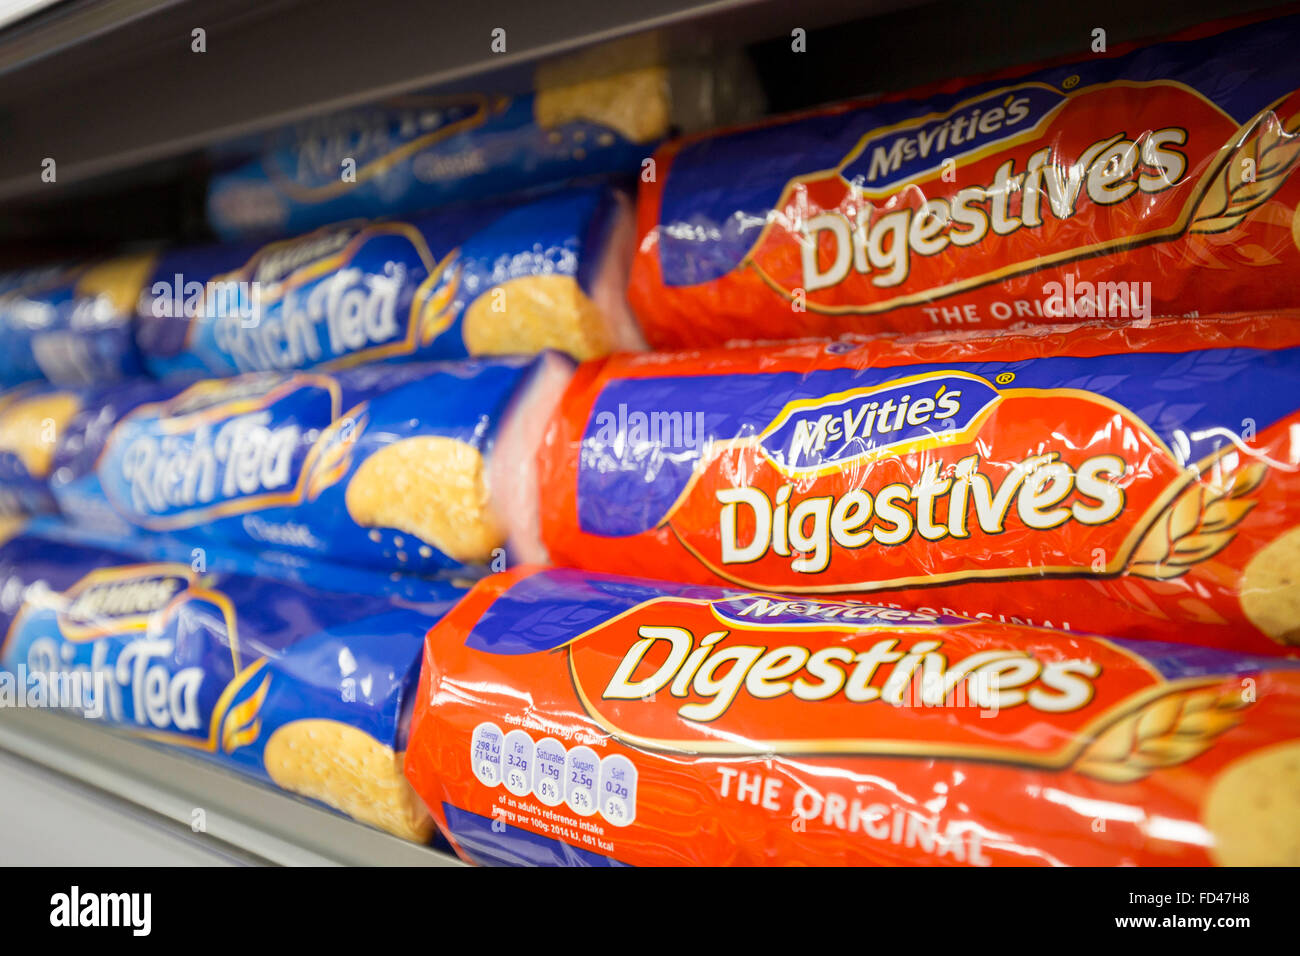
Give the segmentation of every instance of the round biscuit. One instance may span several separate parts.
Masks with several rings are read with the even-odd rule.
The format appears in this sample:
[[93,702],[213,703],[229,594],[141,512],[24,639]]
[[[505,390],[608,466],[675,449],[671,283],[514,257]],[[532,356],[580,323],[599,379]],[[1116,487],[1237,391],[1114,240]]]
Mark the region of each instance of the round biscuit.
[[1272,639],[1283,645],[1300,645],[1300,526],[1287,531],[1259,550],[1246,565],[1239,579],[1240,602],[1244,613],[1253,625]]
[[1262,749],[1229,764],[1213,781],[1202,806],[1202,822],[1215,838],[1210,853],[1216,864],[1224,866],[1300,866],[1300,740],[1293,740]]

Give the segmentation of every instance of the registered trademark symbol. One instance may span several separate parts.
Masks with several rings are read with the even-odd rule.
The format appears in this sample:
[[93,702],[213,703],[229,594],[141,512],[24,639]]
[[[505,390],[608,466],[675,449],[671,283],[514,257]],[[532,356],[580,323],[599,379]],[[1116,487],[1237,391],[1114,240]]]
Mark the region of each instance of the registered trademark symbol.
[[1000,385],[1007,385],[1015,379],[1015,374],[1011,372],[1005,372],[996,376],[996,382]]
[[1064,80],[1062,83],[1062,87],[1067,90],[1075,87],[1079,82],[1079,75],[1072,75]]

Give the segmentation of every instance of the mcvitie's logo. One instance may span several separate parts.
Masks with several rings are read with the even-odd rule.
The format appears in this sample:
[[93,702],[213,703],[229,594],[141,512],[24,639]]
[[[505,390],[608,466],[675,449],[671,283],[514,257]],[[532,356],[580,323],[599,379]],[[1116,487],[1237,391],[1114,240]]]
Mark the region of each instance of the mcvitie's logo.
[[915,377],[871,388],[855,390],[826,397],[790,403],[760,437],[761,446],[769,458],[788,474],[800,475],[827,467],[843,468],[851,462],[940,434],[959,433],[968,427],[999,398],[996,390],[982,378],[948,371],[941,374]]

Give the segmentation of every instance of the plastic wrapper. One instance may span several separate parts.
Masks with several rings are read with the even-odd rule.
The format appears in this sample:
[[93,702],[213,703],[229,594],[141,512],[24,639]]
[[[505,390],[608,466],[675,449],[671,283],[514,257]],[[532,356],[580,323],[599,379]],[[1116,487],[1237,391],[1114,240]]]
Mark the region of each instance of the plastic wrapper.
[[205,540],[314,558],[328,558],[383,569],[456,576],[513,560],[544,560],[538,535],[535,451],[546,421],[573,369],[569,360],[549,352],[540,357],[362,367],[335,373],[261,373],[180,385],[148,382],[138,387],[158,397],[142,403],[138,394],[108,395],[66,430],[56,450],[51,490],[61,513],[71,522],[102,533],[167,532],[200,545]]
[[675,129],[705,128],[750,114],[758,102],[757,85],[747,62],[739,57],[712,53],[669,65],[651,35],[623,39],[539,64],[529,91],[516,94],[497,92],[413,93],[289,126],[268,137],[250,157],[214,175],[208,189],[209,222],[224,237],[306,229],[355,216],[393,215],[451,202],[486,198],[586,177],[639,175],[652,147]]
[[122,533],[91,525],[70,522],[55,514],[44,514],[21,518],[8,518],[0,528],[0,538],[21,534],[82,548],[112,551],[141,563],[188,563],[197,574],[212,573],[279,580],[321,591],[362,593],[404,602],[424,603],[444,599],[448,584],[467,588],[473,581],[466,579],[449,581],[435,576],[422,576],[320,559],[269,547],[255,548],[235,546],[208,538],[197,539],[183,532],[129,531]]
[[[37,381],[0,392],[0,515],[16,517],[58,513],[60,489],[69,485],[84,487],[92,478],[97,456],[111,427],[139,405],[170,398],[182,389],[183,382],[162,384],[144,378],[91,387],[60,387]],[[67,499],[70,505],[84,508],[74,516],[91,527],[102,527],[116,534],[130,533],[129,527],[115,517],[104,518],[104,502]]]
[[126,379],[144,370],[135,343],[134,311],[140,288],[154,261],[150,254],[137,254],[89,263],[48,266],[0,277],[0,383],[14,384],[43,379],[60,386],[84,386]]
[[481,863],[596,865],[1207,865],[1300,864],[1300,665],[1275,658],[1255,658],[1188,646],[1111,639],[866,604],[657,583],[568,570],[519,569],[483,580],[428,636],[406,760],[406,774],[462,857]]
[[1294,141],[1300,121],[1300,67],[1292,54],[1300,37],[1300,16],[1203,26],[1153,46],[1133,46],[872,100],[854,102],[670,143],[655,155],[655,176],[641,182],[638,247],[629,295],[652,347],[702,347],[726,342],[937,328],[988,328],[1089,317],[1127,318],[1291,307],[1300,258],[1294,235],[1300,184],[1292,174],[1300,155]]
[[375,593],[329,593],[282,581],[197,570],[188,562],[140,562],[110,551],[19,535],[0,546],[0,696],[6,706],[64,708],[146,740],[177,749],[315,801],[407,839],[427,841],[434,827],[402,775],[402,758],[423,633],[463,592],[448,584],[427,583],[422,603],[402,603]]
[[1106,323],[996,335],[948,335],[615,357],[581,366],[557,411],[540,455],[543,537],[554,563],[642,576],[809,594],[869,594],[920,609],[1131,637],[1194,642],[1256,653],[1294,653],[1300,639],[1296,567],[1300,546],[1300,319],[1294,313],[1153,322],[1144,329]]
[[79,408],[79,398],[74,392],[43,385],[28,384],[0,392],[0,517],[50,513],[56,509],[49,486],[54,460],[58,431]]
[[278,241],[175,248],[163,254],[140,292],[137,340],[148,370],[159,379],[183,373],[223,376],[246,372],[347,367],[370,361],[462,358],[470,355],[531,354],[551,347],[581,359],[644,346],[624,296],[634,230],[629,201],[616,191],[589,186],[509,202],[462,205],[403,220],[351,220]]

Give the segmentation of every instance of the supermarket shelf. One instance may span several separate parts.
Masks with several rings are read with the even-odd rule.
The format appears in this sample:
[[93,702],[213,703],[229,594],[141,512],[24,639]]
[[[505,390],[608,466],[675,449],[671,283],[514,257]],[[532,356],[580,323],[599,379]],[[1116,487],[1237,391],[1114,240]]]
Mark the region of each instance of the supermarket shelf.
[[[96,834],[96,839],[139,840],[137,859],[157,855],[161,843],[174,847],[166,861],[240,864],[433,866],[461,865],[453,855],[403,841],[192,758],[146,745],[77,717],[51,712],[9,708],[0,710],[0,773],[16,760],[26,764],[5,788],[25,782],[26,791],[55,793],[51,816],[72,808],[84,811],[83,819],[70,821],[61,816],[58,826]],[[205,831],[197,835],[190,824],[197,807],[203,810]],[[95,858],[89,849],[83,864]]]
[[[65,0],[0,31],[0,256],[11,266],[53,257],[99,255],[134,241],[206,238],[203,186],[213,165],[253,150],[264,131],[294,120],[409,90],[436,88],[447,93],[487,88],[513,93],[528,88],[536,60],[643,30],[650,41],[590,69],[633,67],[638,56],[698,62],[743,52],[754,64],[769,107],[777,112],[1073,53],[1088,45],[1093,27],[1104,23],[1112,43],[1167,33],[1227,14],[1276,5],[1276,0],[1148,0],[1134,17],[1129,0],[1092,0],[1087,5],[1045,7],[1033,0],[818,0],[794,5],[786,0],[566,0],[562,3],[480,0],[446,16],[446,8],[410,0],[372,0],[361,8],[349,0]],[[507,53],[491,54],[487,39],[495,26],[507,28]],[[207,32],[207,53],[190,52],[190,31],[201,24]],[[38,172],[46,156],[58,163],[57,183],[42,183]],[[807,52],[793,54],[790,36],[793,27],[806,29]]]
[[[653,33],[658,50],[682,58],[743,49],[752,55],[773,112],[1080,51],[1096,25],[1106,26],[1112,43],[1170,32],[1215,17],[1276,5],[1276,0],[1150,0],[1139,7],[1123,0],[1052,6],[1029,0],[644,0],[480,0],[462,4],[411,0],[72,0],[61,0],[0,27],[0,241],[32,256],[74,251],[63,243],[111,243],[161,236],[193,236],[212,157],[233,156],[267,129],[399,93],[434,88],[449,92],[485,84],[503,91],[526,89],[534,62],[631,34]],[[44,851],[71,865],[142,863],[253,865],[461,865],[451,854],[405,842],[184,754],[153,747],[78,717],[0,707],[0,862],[37,862]],[[790,29],[817,31],[807,56],[791,58]],[[57,183],[41,182],[41,166],[47,156],[58,163]],[[491,33],[507,30],[507,53],[490,52]],[[206,30],[206,52],[191,51],[191,30]],[[196,834],[190,821],[201,807],[206,825]]]
[[204,835],[194,833],[140,807],[4,751],[0,750],[0,816],[3,841],[0,845],[0,866],[105,867],[140,866],[239,866],[266,862]]
[[0,40],[0,75],[77,45],[84,44],[184,0],[59,0],[26,0],[28,6],[16,11],[15,22],[0,19],[0,25],[7,28]]
[[[251,134],[326,111],[365,103],[377,98],[526,66],[539,58],[638,32],[658,30],[669,47],[696,46],[709,37],[731,46],[788,32],[793,9],[779,0],[656,0],[652,3],[611,0],[566,0],[562,3],[484,0],[452,7],[411,0],[270,0],[225,0],[173,3],[145,0],[102,0],[89,6],[81,26],[44,22],[44,15],[0,33],[0,130],[7,146],[0,156],[0,199],[35,194]],[[796,14],[800,25],[810,28],[908,5],[906,0],[823,0]],[[41,183],[41,163],[47,156],[57,162],[57,186]],[[206,30],[206,53],[191,52],[191,30]],[[490,50],[494,28],[506,29],[506,52]],[[100,19],[118,9],[129,29],[114,29]],[[527,84],[521,71],[514,85]]]
[[0,28],[6,27],[13,23],[23,20],[60,1],[58,0],[6,0],[0,3]]

